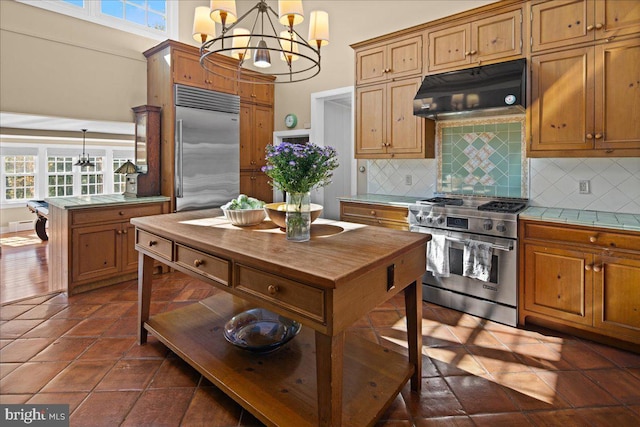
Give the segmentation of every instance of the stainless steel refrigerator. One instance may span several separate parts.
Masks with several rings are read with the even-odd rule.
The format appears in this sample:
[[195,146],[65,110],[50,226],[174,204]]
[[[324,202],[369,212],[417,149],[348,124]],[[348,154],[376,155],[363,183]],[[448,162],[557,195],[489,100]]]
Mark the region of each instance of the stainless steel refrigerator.
[[175,103],[176,113],[175,136],[175,169],[176,211],[218,207],[238,196],[240,183],[239,170],[239,120],[240,100],[237,96],[175,84]]

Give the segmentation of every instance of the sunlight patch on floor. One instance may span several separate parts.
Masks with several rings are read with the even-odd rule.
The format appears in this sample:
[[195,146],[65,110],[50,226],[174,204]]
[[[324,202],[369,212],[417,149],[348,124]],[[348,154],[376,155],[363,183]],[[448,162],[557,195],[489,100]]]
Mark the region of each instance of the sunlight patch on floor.
[[42,243],[42,239],[38,238],[36,234],[25,236],[14,236],[0,237],[0,245],[10,247],[22,247],[22,246],[38,244]]

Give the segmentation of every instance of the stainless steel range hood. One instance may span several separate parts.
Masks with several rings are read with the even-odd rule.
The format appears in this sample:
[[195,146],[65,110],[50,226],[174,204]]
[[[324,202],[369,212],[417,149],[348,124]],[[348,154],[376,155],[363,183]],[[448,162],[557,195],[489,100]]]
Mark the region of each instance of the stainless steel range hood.
[[419,90],[414,99],[414,115],[420,116],[435,120],[503,114],[516,114],[525,112],[525,95],[526,87],[525,83],[526,59],[511,61],[450,72],[426,76]]

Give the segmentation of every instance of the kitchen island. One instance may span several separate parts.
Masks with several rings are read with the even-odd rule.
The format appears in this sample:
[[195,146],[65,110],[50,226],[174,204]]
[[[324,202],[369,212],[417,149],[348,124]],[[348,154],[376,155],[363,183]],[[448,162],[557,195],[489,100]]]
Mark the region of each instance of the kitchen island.
[[[421,304],[421,287],[416,284],[425,271],[427,235],[343,222],[318,219],[312,226],[311,241],[300,243],[288,242],[283,232],[269,220],[252,227],[237,227],[230,224],[217,209],[131,219],[136,228],[136,247],[139,253],[139,343],[145,343],[150,332],[214,384],[267,425],[324,426],[373,426],[410,378],[412,390],[419,390],[421,383]],[[225,341],[223,334],[224,325],[233,315],[250,307],[262,307],[304,324],[301,333],[281,349],[269,354],[256,354],[237,348]],[[149,310],[152,294],[152,267],[155,260],[209,283],[222,291],[202,302],[150,317]],[[406,309],[408,358],[389,349],[345,331],[369,311],[403,291]]]
[[129,221],[133,217],[160,214],[169,212],[169,198],[164,196],[136,197],[126,197],[120,194],[45,198],[48,204],[49,230],[50,237],[48,245],[49,259],[49,290],[67,292],[71,295],[137,278],[137,259],[133,228]]

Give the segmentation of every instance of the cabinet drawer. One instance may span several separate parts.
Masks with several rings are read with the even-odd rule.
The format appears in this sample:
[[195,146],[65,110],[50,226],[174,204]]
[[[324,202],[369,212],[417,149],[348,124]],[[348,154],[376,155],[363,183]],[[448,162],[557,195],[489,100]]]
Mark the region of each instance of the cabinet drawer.
[[267,273],[242,265],[237,265],[236,269],[235,288],[240,291],[247,293],[312,319],[321,322],[325,323],[325,294],[323,290]]
[[565,224],[559,225],[547,225],[525,222],[524,225],[524,238],[575,243],[597,248],[632,250],[640,251],[640,236],[630,234],[607,231],[600,229],[590,229],[579,227],[573,227]]
[[226,260],[195,250],[176,243],[176,263],[186,268],[223,284],[229,287],[230,267],[230,263]]
[[142,230],[136,229],[136,247],[159,255],[169,261],[173,261],[172,252],[172,241],[163,238]]
[[341,203],[341,211],[343,218],[348,221],[350,217],[355,217],[373,220],[382,219],[394,221],[407,222],[408,208],[383,206],[384,205],[378,205],[354,203],[343,203]]
[[128,221],[130,218],[162,214],[162,204],[158,203],[141,205],[113,207],[109,208],[94,208],[84,209],[72,212],[72,225],[80,225],[92,223],[100,223],[118,221]]

